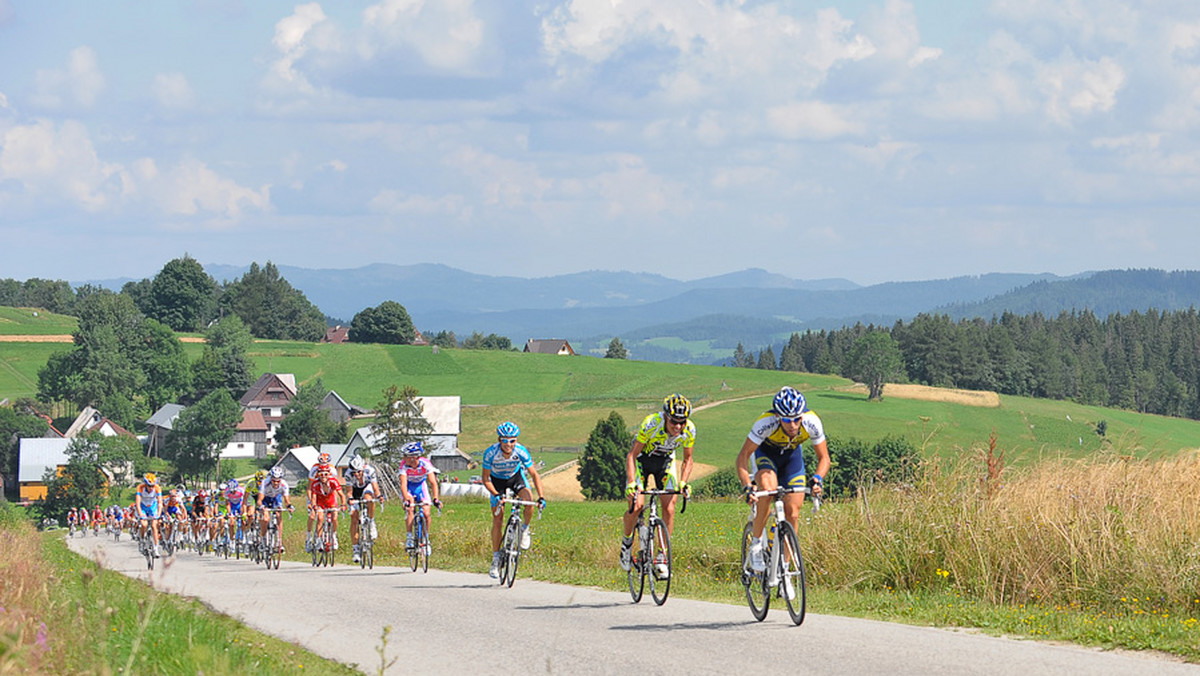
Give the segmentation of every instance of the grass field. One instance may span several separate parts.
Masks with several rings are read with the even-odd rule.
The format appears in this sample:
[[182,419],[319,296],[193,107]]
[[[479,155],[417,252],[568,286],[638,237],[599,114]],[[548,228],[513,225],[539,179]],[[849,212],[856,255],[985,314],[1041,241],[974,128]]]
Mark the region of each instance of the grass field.
[[75,317],[48,312],[40,309],[0,306],[0,335],[60,335],[71,334],[76,330],[78,323]]

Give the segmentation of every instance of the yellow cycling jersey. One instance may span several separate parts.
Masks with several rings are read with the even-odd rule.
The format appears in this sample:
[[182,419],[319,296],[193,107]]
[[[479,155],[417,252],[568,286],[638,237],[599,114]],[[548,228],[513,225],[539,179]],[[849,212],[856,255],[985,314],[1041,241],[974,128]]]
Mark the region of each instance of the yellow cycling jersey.
[[799,432],[795,437],[789,438],[784,432],[778,416],[774,412],[768,411],[760,416],[753,424],[748,438],[759,446],[760,450],[768,452],[780,452],[791,451],[800,447],[802,443],[811,439],[814,444],[820,443],[825,440],[823,424],[817,415],[811,411],[806,411],[801,414],[801,423]]
[[677,449],[693,448],[695,441],[696,429],[690,418],[679,436],[669,437],[666,430],[662,411],[648,416],[642,422],[636,435],[636,441],[643,444],[641,455],[648,455],[669,456],[673,458]]

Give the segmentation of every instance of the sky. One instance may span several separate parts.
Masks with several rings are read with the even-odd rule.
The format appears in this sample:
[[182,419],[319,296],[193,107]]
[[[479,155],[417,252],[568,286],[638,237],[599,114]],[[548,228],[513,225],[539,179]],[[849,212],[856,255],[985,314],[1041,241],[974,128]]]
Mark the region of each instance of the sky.
[[440,263],[477,273],[531,278],[589,270],[649,272],[685,281],[754,267],[800,279],[844,278],[863,284],[1004,272],[1072,274],[1098,269],[1200,268],[1200,4],[1192,0],[389,0],[374,2],[0,0],[0,278],[90,280],[152,277],[167,261],[187,254],[203,263],[258,263],[341,269],[376,263]]

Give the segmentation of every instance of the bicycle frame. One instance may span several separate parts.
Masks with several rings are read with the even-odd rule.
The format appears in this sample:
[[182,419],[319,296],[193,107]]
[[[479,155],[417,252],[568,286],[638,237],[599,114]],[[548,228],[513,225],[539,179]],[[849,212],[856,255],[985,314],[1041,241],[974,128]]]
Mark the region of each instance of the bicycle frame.
[[[766,618],[772,592],[785,599],[793,624],[800,625],[804,621],[806,597],[805,578],[803,559],[793,525],[786,518],[784,496],[794,493],[813,494],[810,488],[787,486],[780,486],[773,490],[751,492],[756,499],[773,497],[763,532],[763,540],[765,569],[761,572],[752,570],[749,564],[749,549],[753,533],[753,525],[756,512],[762,505],[752,506],[743,534],[742,545],[742,581],[752,613],[758,621]],[[813,495],[813,512],[820,510],[821,498]],[[785,546],[789,553],[785,556]]]
[[508,489],[497,505],[495,514],[502,514],[506,504],[510,506],[510,514],[505,524],[501,541],[500,578],[501,584],[510,587],[514,583],[521,553],[519,542],[523,520],[518,511],[520,507],[529,506],[538,506],[538,520],[542,515],[542,508],[538,502],[516,499],[511,489]]

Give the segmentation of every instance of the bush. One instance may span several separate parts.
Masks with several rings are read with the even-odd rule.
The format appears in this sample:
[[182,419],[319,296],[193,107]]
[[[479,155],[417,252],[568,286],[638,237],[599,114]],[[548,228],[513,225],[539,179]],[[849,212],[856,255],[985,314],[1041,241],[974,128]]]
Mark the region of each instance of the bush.
[[[913,479],[918,457],[917,449],[906,438],[888,435],[871,445],[857,438],[834,441],[831,437],[828,443],[833,466],[825,489],[831,497],[852,496],[863,486],[876,482],[910,483]],[[806,467],[811,469],[816,465],[806,456]]]
[[717,498],[735,497],[742,495],[742,486],[735,469],[731,467],[724,467],[704,477],[693,483],[693,493],[696,497]]

